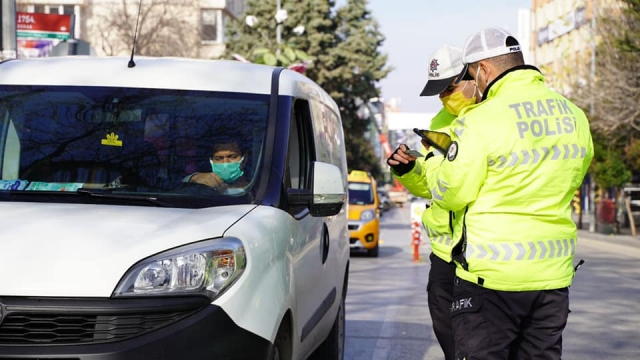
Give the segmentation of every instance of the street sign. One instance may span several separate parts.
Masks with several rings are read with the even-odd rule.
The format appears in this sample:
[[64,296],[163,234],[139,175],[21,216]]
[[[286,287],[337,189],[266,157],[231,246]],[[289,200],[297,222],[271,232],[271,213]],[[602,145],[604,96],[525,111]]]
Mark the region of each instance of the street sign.
[[71,28],[71,15],[48,14],[38,13],[17,12],[17,24],[16,29],[18,38],[43,39],[56,39],[65,40],[70,38],[72,29]]

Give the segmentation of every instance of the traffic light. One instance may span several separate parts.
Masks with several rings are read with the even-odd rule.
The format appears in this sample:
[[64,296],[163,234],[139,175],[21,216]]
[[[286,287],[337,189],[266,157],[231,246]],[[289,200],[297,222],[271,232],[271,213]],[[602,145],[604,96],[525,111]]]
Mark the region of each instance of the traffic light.
[[580,215],[582,210],[581,197],[581,188],[583,187],[580,187],[575,191],[574,196],[572,201],[574,212],[579,215]]

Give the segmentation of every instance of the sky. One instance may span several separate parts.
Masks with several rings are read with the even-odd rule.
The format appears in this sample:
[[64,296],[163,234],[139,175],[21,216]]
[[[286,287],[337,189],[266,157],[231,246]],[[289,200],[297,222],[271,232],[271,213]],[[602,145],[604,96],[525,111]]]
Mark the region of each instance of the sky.
[[[404,112],[437,112],[442,105],[437,96],[429,97],[419,97],[427,78],[428,60],[431,54],[444,44],[463,48],[466,38],[485,27],[503,27],[516,36],[518,32],[518,9],[531,7],[534,0],[445,0],[441,1],[429,0],[369,0],[369,9],[375,19],[379,22],[381,31],[386,38],[381,51],[388,55],[388,64],[395,69],[379,84],[382,91],[382,96],[387,102],[392,98],[400,98],[400,109]],[[344,5],[347,0],[336,0],[336,6]]]

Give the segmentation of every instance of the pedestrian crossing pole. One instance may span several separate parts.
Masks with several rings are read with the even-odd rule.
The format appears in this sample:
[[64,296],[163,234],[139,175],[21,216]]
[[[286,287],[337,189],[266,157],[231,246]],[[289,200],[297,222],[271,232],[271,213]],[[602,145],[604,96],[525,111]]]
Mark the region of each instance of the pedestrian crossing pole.
[[413,262],[420,262],[419,247],[422,242],[422,235],[421,222],[422,214],[425,208],[425,204],[419,201],[415,201],[411,203],[411,243],[413,250]]

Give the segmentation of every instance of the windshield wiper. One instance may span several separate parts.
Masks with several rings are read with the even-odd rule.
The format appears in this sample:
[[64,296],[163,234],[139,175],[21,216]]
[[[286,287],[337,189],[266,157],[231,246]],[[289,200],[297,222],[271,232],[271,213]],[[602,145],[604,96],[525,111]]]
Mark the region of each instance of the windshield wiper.
[[18,197],[33,198],[59,196],[86,196],[99,199],[119,200],[143,202],[152,203],[164,207],[172,207],[176,205],[171,202],[165,201],[153,196],[144,195],[116,194],[110,192],[114,189],[107,189],[98,191],[85,189],[79,189],[75,191],[58,191],[38,190],[28,191],[22,190],[4,191],[0,191],[0,197],[5,199],[9,197]]
[[174,205],[170,202],[164,201],[159,198],[154,196],[142,195],[119,194],[111,192],[114,189],[102,190],[98,191],[85,189],[80,188],[75,193],[98,198],[113,199],[128,200],[149,202],[165,207],[171,207]]

